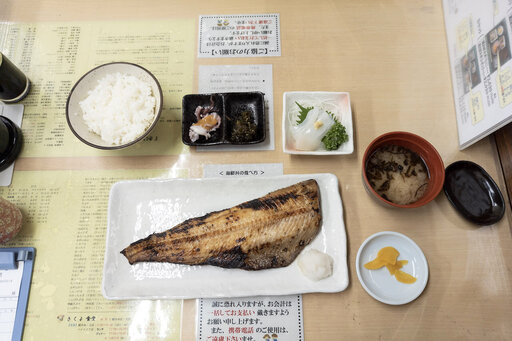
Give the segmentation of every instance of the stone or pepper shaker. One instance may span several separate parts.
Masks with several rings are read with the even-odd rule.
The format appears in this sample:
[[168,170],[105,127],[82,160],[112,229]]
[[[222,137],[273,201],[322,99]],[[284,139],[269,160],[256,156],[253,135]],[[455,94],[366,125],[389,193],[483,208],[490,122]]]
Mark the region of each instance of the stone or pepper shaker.
[[22,214],[18,207],[13,204],[4,198],[0,197],[0,244],[5,243],[13,238],[17,235],[21,228],[22,224]]

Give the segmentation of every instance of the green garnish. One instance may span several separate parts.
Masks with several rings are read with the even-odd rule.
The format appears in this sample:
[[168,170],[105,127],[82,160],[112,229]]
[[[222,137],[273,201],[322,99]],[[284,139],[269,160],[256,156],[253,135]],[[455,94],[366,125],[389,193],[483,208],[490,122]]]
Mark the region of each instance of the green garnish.
[[246,110],[242,112],[235,122],[232,132],[231,140],[235,142],[247,142],[253,139],[256,134],[257,125],[255,123],[252,117],[251,112]]
[[337,150],[343,143],[348,141],[348,134],[346,133],[346,129],[331,112],[327,111],[327,113],[334,119],[335,123],[321,140],[327,150]]
[[301,106],[298,102],[295,102],[298,106],[300,108],[299,115],[297,122],[297,124],[301,124],[306,118],[307,114],[314,108],[312,107],[305,107]]

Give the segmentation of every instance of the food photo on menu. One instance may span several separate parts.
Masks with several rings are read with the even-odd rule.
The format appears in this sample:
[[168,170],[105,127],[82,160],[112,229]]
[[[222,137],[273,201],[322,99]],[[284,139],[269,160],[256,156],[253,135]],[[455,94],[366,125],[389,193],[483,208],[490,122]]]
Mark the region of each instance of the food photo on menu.
[[497,70],[499,66],[504,65],[511,57],[509,42],[509,35],[505,19],[504,19],[486,35],[487,48],[489,52],[489,66],[491,70],[491,73]]
[[461,62],[461,68],[463,76],[463,81],[464,93],[468,93],[471,89],[480,84],[481,80],[476,47],[474,46],[469,50],[467,54],[462,57]]
[[[168,13],[172,4],[158,2],[140,13],[141,19],[93,20],[24,22],[9,13],[0,24],[0,298],[0,340],[183,340],[216,341],[375,339],[504,339],[512,330],[505,315],[511,311],[510,270],[510,209],[506,151],[511,141],[499,142],[500,131],[505,135],[512,102],[512,74],[510,41],[512,4],[499,0],[489,4],[447,0],[427,6],[401,2],[359,13],[353,23],[336,4],[323,4],[310,15],[307,3],[300,0],[292,7],[267,3],[261,13],[254,13],[251,4],[238,4],[243,14],[228,14],[234,2],[206,5],[204,14],[193,3],[174,7],[176,17],[155,19],[156,12]],[[412,7],[418,20],[413,26],[399,21]],[[386,36],[395,36],[399,26],[404,43],[395,44]],[[329,45],[318,37],[337,36],[339,45]],[[143,7],[127,0],[127,14]],[[476,302],[487,302],[479,309],[470,309]]]

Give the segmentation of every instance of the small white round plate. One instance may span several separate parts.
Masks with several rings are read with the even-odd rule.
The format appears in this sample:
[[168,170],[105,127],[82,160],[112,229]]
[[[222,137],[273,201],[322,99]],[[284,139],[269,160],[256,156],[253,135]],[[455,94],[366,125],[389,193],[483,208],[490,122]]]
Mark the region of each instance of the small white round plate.
[[[427,261],[420,247],[410,238],[400,233],[389,231],[384,231],[375,234],[366,239],[359,249],[356,259],[356,269],[359,280],[361,284],[368,294],[377,300],[390,305],[399,305],[408,303],[416,299],[423,291],[428,281],[429,270]],[[408,264],[404,265],[401,270],[413,276],[418,280],[411,284],[405,284],[400,282],[393,276],[389,272],[385,266],[377,270],[368,270],[363,265],[371,261],[376,258],[379,250],[390,245],[399,251],[398,260],[407,260]]]

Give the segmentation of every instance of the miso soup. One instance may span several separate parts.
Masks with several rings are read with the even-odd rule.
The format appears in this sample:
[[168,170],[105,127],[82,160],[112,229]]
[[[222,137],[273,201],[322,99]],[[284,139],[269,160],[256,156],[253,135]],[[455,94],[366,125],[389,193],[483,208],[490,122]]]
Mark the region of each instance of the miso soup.
[[388,145],[379,148],[372,153],[366,165],[366,174],[369,182],[373,189],[383,198],[396,204],[406,205],[418,201],[425,193],[428,187],[429,177],[427,166],[418,154],[404,147],[395,145]]

